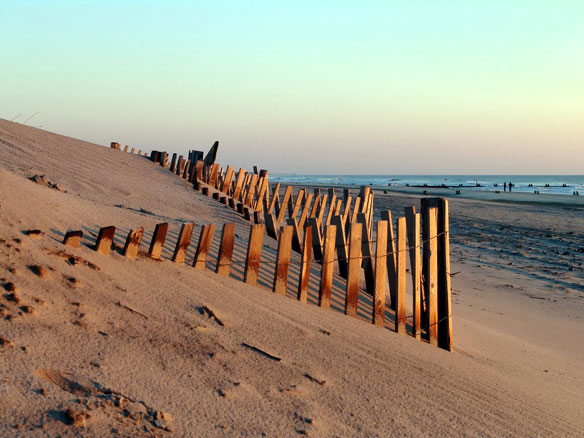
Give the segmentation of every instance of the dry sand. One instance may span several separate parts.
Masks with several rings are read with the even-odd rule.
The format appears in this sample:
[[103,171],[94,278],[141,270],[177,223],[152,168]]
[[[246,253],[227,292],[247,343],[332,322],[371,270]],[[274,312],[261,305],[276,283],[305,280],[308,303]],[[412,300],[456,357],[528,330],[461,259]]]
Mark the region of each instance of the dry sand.
[[[195,191],[180,179],[143,158],[0,119],[0,313],[0,436],[287,436],[506,437],[584,437],[584,275],[584,214],[578,207],[543,204],[504,204],[456,198],[451,201],[453,272],[454,353],[331,311],[271,293],[264,287],[240,283],[241,266],[234,266],[233,279],[169,262],[170,249],[165,249],[165,261],[155,261],[143,256],[131,261],[115,251],[107,258],[88,248],[100,226],[117,225],[116,244],[121,245],[129,229],[144,225],[147,232],[141,249],[146,250],[155,223],[169,221],[171,242],[183,222],[237,224],[236,259],[241,259],[248,226],[237,214]],[[398,211],[420,200],[404,194],[376,195],[376,208]],[[80,249],[66,248],[59,242],[67,229],[83,229],[86,237]],[[60,191],[27,180],[36,173],[59,185]],[[265,258],[273,257],[275,244],[266,238]],[[277,361],[245,345],[254,346],[282,360]],[[269,286],[269,269],[263,271],[261,283]],[[24,233],[32,229],[42,230],[41,237]],[[193,261],[193,242],[187,259]]]

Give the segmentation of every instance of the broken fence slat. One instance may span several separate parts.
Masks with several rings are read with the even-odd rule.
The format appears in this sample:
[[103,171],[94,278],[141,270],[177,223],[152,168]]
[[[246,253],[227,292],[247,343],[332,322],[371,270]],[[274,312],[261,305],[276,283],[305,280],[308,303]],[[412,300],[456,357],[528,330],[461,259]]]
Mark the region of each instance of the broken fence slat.
[[79,230],[75,230],[77,231],[69,231],[65,234],[63,242],[63,244],[72,248],[79,248],[81,244],[81,241],[83,236],[83,232]]
[[123,251],[123,255],[134,260],[138,254],[140,246],[143,236],[145,228],[141,227],[136,229],[130,230],[127,237]]

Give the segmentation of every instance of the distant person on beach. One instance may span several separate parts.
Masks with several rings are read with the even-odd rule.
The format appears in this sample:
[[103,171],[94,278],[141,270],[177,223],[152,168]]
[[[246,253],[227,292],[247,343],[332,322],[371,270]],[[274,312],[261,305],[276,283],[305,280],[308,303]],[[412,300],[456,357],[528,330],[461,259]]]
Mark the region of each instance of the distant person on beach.
[[513,185],[512,182],[509,182],[509,192],[513,191],[512,190]]
[[504,192],[506,192],[507,188],[507,182],[504,182]]

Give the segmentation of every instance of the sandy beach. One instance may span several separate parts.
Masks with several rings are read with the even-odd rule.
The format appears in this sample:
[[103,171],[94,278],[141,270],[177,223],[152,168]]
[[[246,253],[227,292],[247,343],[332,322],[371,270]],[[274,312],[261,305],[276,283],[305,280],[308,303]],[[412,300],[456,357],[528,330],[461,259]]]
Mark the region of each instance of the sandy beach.
[[[166,245],[160,262],[140,254],[134,261],[119,254],[129,229],[145,227],[142,251],[146,250],[156,223],[169,222],[169,242],[176,242],[181,223],[212,224],[236,223],[235,260],[242,260],[250,224],[233,211],[194,190],[190,184],[142,157],[0,119],[0,337],[0,435],[6,437],[207,436],[420,437],[584,437],[584,205],[581,197],[547,195],[427,192],[449,197],[451,222],[454,352],[449,352],[367,322],[367,297],[362,294],[364,313],[355,319],[314,305],[314,295],[305,303],[269,291],[272,273],[266,265],[257,287],[241,283],[242,266],[235,264],[230,279],[208,270],[192,268],[196,239],[193,235],[185,266],[170,262],[173,247]],[[375,218],[384,210],[391,210],[395,219],[409,205],[419,206],[421,193],[380,189],[375,191]],[[90,249],[100,227],[116,225],[115,247],[107,258]],[[69,230],[84,230],[83,244],[77,249],[62,246],[63,234]],[[264,237],[265,260],[273,260],[277,243]],[[40,174],[53,188],[27,179]],[[219,247],[215,239],[209,259],[214,261]],[[220,163],[229,164],[229,157],[218,156]]]

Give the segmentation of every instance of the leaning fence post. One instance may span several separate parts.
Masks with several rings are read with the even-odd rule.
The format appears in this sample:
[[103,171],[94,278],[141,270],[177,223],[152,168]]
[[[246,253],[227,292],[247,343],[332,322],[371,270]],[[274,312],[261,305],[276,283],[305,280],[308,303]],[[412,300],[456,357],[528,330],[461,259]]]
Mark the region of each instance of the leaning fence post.
[[280,234],[278,240],[278,246],[276,263],[272,291],[285,296],[286,292],[292,245],[293,226],[282,226],[280,229]]
[[95,251],[107,256],[109,254],[114,237],[116,228],[115,226],[109,226],[100,229],[98,235],[95,247]]
[[264,220],[266,227],[266,231],[269,237],[276,239],[274,240],[278,240],[278,235],[276,229],[276,222],[273,214],[268,211],[269,210],[264,210]]
[[205,269],[206,266],[207,256],[210,249],[215,230],[215,226],[216,225],[212,224],[202,226],[201,232],[198,243],[194,260],[192,265],[197,269]]
[[397,238],[396,270],[397,278],[396,284],[397,284],[395,308],[395,332],[406,334],[406,305],[405,301],[406,285],[406,220],[404,216],[397,219],[397,226],[396,230]]
[[297,222],[295,218],[288,218],[287,221],[286,221],[288,225],[293,227],[292,248],[295,252],[301,253],[302,251],[302,243],[300,239],[300,229]]
[[387,235],[388,225],[387,221],[382,220],[377,222],[376,244],[375,265],[375,289],[373,307],[373,324],[382,327],[384,327],[386,304],[387,272],[386,260],[387,254]]
[[349,255],[348,268],[345,303],[345,315],[357,317],[358,308],[359,284],[359,277],[361,265],[362,224],[358,223],[352,223],[350,233]]
[[428,332],[431,345],[437,345],[438,341],[437,337],[438,331],[437,320],[438,322],[438,310],[437,289],[438,271],[437,236],[437,208],[427,208],[428,222],[428,251],[423,255],[426,257],[425,262],[428,274],[428,300],[427,304],[428,314]]
[[405,208],[408,243],[410,250],[410,269],[412,277],[413,318],[412,325],[414,338],[421,339],[421,271],[420,248],[420,214],[415,212],[415,206]]
[[160,259],[167,233],[168,227],[168,223],[160,223],[155,226],[155,228],[150,245],[148,253],[151,258],[156,259]]
[[69,231],[65,234],[63,242],[63,244],[72,248],[79,248],[81,243],[81,240],[83,236],[83,232],[79,230],[77,231]]
[[123,251],[123,255],[131,259],[135,259],[139,251],[140,246],[142,239],[144,231],[144,227],[141,227],[130,231],[127,237]]
[[285,214],[287,210],[288,203],[289,203],[291,198],[293,187],[291,186],[287,186],[284,194],[283,198],[277,218],[277,221],[281,223],[282,222],[284,221]]
[[320,285],[319,292],[319,307],[330,308],[332,285],[334,266],[334,259],[336,236],[337,231],[335,225],[330,225],[325,228],[325,233],[324,252],[322,264]]
[[306,303],[308,294],[310,270],[311,265],[310,265],[312,249],[312,226],[307,226],[304,231],[304,235],[302,255],[298,291],[297,299],[302,302]]
[[441,199],[440,203],[438,232],[441,233],[439,240],[440,245],[439,252],[439,280],[438,284],[439,288],[438,293],[438,346],[452,352],[452,319],[451,296],[450,261],[449,228],[449,208],[447,199]]
[[370,295],[374,296],[375,285],[374,268],[372,249],[367,226],[367,216],[363,213],[359,213],[357,219],[357,221],[363,225],[362,248],[362,267],[364,270],[367,291]]
[[173,173],[175,173],[176,169],[177,157],[177,153],[173,153],[169,170]]
[[221,275],[228,277],[230,272],[231,263],[235,236],[235,224],[231,223],[227,223],[223,225],[222,236],[218,255],[216,268],[215,272]]
[[346,240],[345,227],[339,215],[332,218],[332,225],[336,225],[336,244],[335,244],[338,256],[338,262],[339,272],[341,276],[346,279],[348,275],[348,266],[347,245]]
[[308,226],[312,229],[312,238],[313,252],[315,261],[321,263],[323,256],[323,241],[321,233],[320,226],[316,218],[310,218],[308,222]]
[[390,306],[392,310],[395,310],[395,300],[397,288],[396,263],[396,259],[393,228],[391,211],[387,210],[381,212],[381,216],[382,220],[386,220],[388,223],[388,247],[387,268],[389,281],[390,297],[391,299]]
[[187,251],[191,238],[194,223],[190,222],[191,223],[182,223],[181,228],[175,249],[172,259],[173,262],[181,264],[185,261]]
[[260,260],[263,242],[264,229],[264,225],[251,225],[250,231],[246,259],[244,275],[244,283],[256,285],[259,274],[260,264]]

